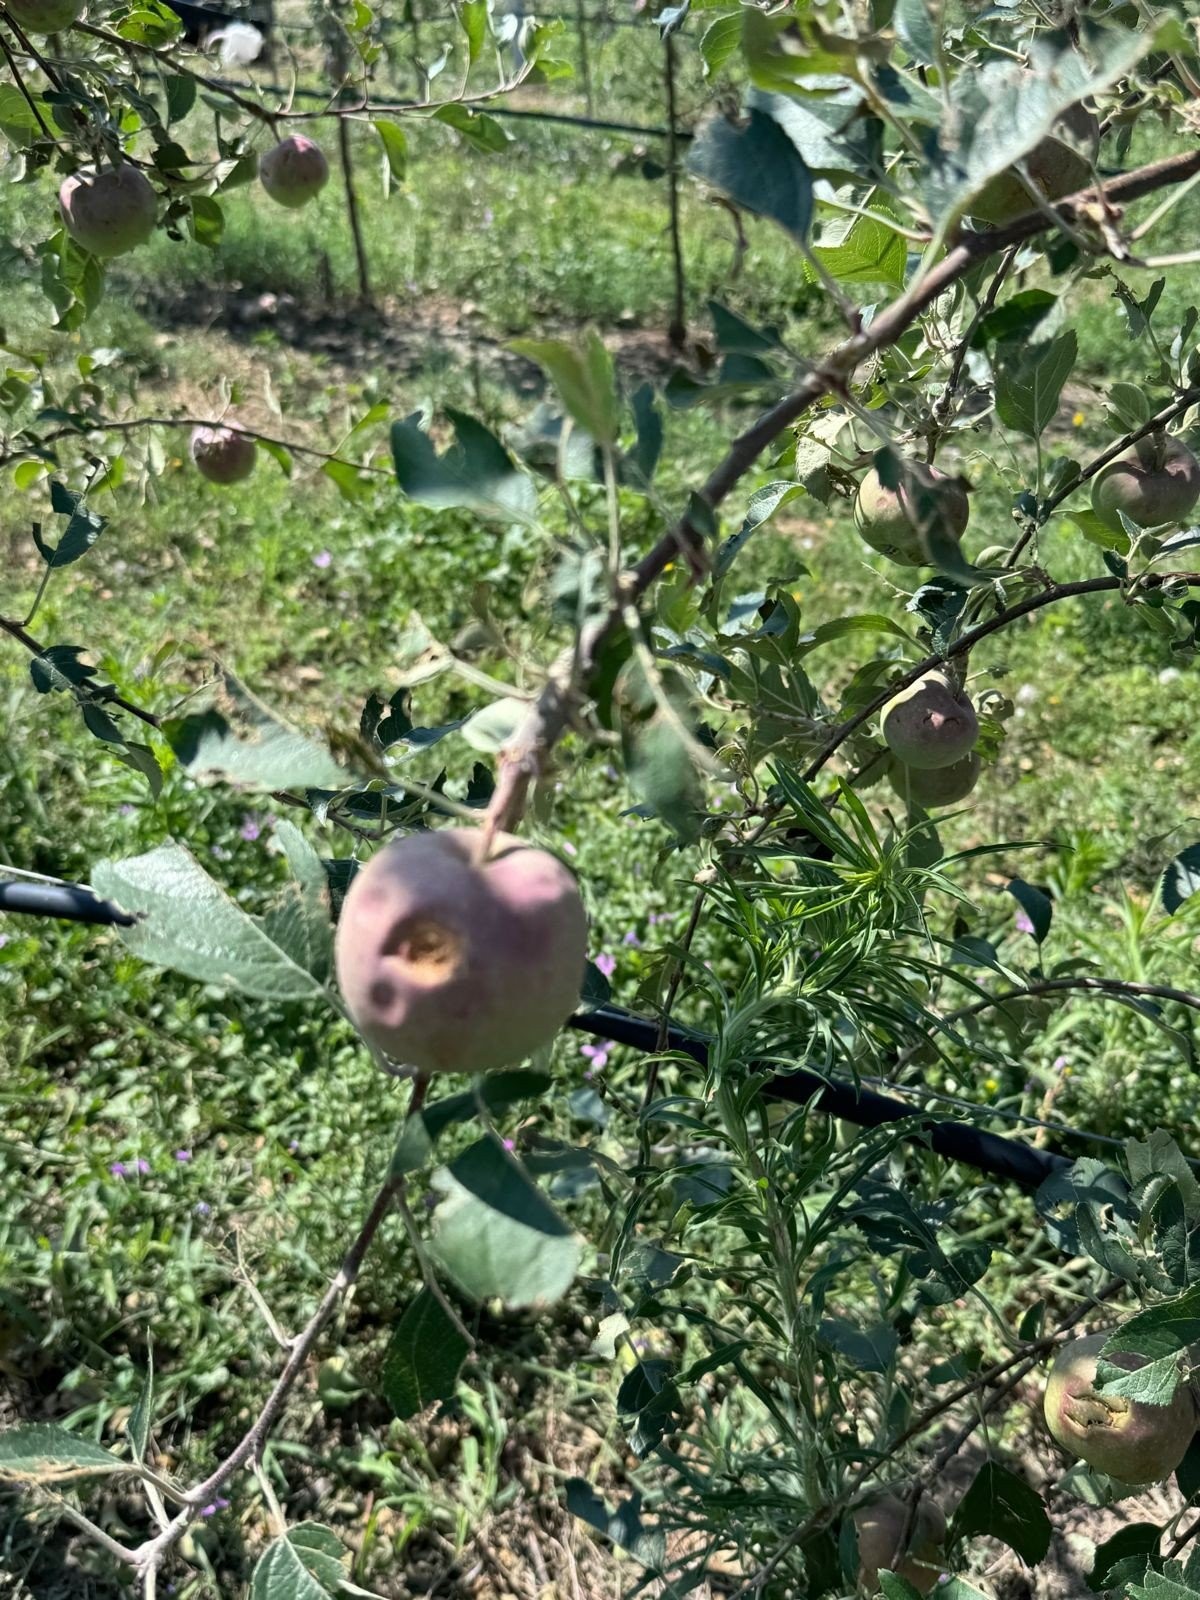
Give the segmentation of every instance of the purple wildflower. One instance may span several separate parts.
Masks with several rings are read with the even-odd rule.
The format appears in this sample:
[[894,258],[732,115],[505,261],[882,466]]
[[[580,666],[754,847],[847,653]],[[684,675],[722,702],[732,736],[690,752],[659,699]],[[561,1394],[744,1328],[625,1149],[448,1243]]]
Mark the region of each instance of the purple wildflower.
[[144,1158],[137,1158],[133,1165],[135,1171],[140,1175],[144,1175],[150,1173],[150,1164],[148,1160]]
[[327,550],[322,550],[312,556],[312,564],[319,569],[326,569],[332,564],[332,554]]
[[239,832],[242,839],[248,842],[256,841],[260,837],[261,831],[261,825],[258,819],[251,814],[245,814]]
[[631,929],[626,932],[621,943],[627,947],[640,948],[641,941],[636,931]]
[[1033,923],[1027,914],[1023,909],[1018,909],[1015,920],[1015,925],[1018,932],[1029,934],[1033,934],[1035,931]]
[[193,1209],[195,1214],[203,1218],[211,1214],[211,1205],[207,1202],[202,1200],[196,1203]]
[[504,1150],[511,1152],[515,1149],[515,1140],[511,1138],[506,1138],[502,1140]]
[[108,1169],[112,1177],[122,1179],[127,1176],[127,1166],[123,1163],[118,1161],[110,1164]]
[[594,964],[598,971],[607,979],[613,976],[616,966],[616,958],[610,954],[602,953],[595,958]]
[[217,1512],[228,1508],[230,1504],[229,1500],[221,1496],[217,1496],[214,1501],[202,1508],[201,1512],[201,1516],[207,1518],[216,1514]]
[[174,1159],[181,1164],[190,1162],[192,1159],[192,1154],[190,1150],[180,1148],[174,1152]]
[[584,1076],[590,1078],[594,1072],[602,1071],[607,1064],[611,1044],[606,1041],[601,1042],[587,1043],[581,1046],[581,1054],[591,1063],[591,1069]]

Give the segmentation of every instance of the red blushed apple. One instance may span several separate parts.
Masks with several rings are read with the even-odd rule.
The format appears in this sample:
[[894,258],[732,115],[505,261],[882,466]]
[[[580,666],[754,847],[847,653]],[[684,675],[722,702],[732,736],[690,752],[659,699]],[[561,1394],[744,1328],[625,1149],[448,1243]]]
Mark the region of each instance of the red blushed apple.
[[256,443],[254,439],[229,426],[198,426],[192,433],[189,447],[191,456],[201,476],[214,484],[227,485],[245,480],[253,472],[256,461]]
[[888,747],[901,762],[912,769],[933,770],[954,765],[964,760],[972,751],[979,734],[978,719],[967,695],[942,672],[930,672],[900,692],[884,707],[881,718],[881,729]]
[[142,173],[128,162],[118,167],[99,171],[89,168],[69,176],[61,186],[59,196],[60,210],[66,231],[86,250],[99,257],[115,257],[129,252],[149,239],[154,230],[158,203],[154,188]]
[[284,139],[261,157],[259,168],[260,179],[269,197],[289,209],[298,209],[315,197],[328,181],[329,169],[324,152],[310,139],[301,135],[293,135]]
[[858,1508],[853,1515],[858,1541],[860,1564],[860,1583],[868,1595],[875,1596],[879,1591],[879,1570],[888,1570],[907,1580],[923,1595],[929,1594],[937,1582],[943,1567],[943,1546],[947,1530],[945,1518],[939,1506],[925,1497],[919,1502],[906,1547],[901,1545],[908,1519],[908,1505],[898,1497],[886,1494]]
[[[1169,1403],[1160,1407],[1097,1391],[1096,1372],[1099,1354],[1111,1334],[1099,1333],[1070,1342],[1058,1352],[1047,1380],[1044,1402],[1045,1417],[1052,1436],[1067,1452],[1130,1486],[1157,1483],[1168,1477],[1182,1461],[1197,1427],[1196,1407],[1189,1384],[1180,1384]],[[1145,1364],[1146,1359],[1130,1352],[1111,1356],[1112,1364],[1133,1372]]]
[[478,1072],[516,1063],[551,1041],[578,1003],[585,962],[587,924],[577,881],[558,859],[507,834],[497,834],[486,862],[480,859],[484,836],[478,828],[452,828],[409,835],[385,847],[356,876],[346,898],[336,936],[336,973],[350,1015],[365,1038],[389,1057],[422,1072]]

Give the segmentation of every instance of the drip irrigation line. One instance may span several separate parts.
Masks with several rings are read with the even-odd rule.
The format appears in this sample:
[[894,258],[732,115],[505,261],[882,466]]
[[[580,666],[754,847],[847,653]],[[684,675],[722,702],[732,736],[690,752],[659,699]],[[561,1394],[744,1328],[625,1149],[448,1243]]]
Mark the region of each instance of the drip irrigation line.
[[[1071,1165],[1069,1156],[1040,1150],[955,1120],[927,1119],[903,1102],[864,1087],[804,1070],[773,1075],[761,1087],[766,1097],[796,1104],[811,1104],[820,1112],[869,1128],[901,1123],[914,1125],[904,1138],[927,1146],[937,1154],[1033,1191],[1047,1179]],[[569,1027],[649,1053],[657,1051],[658,1023],[607,1005],[571,1017]],[[668,1031],[668,1047],[690,1056],[700,1065],[708,1065],[708,1041],[704,1036],[672,1024]]]
[[[909,1123],[904,1137],[941,1155],[1031,1191],[1071,1163],[1065,1155],[1039,1150],[959,1121],[930,1119],[902,1101],[864,1087],[803,1070],[781,1075],[774,1073],[762,1086],[766,1097],[796,1104],[812,1104],[817,1110],[867,1128]],[[127,928],[139,920],[80,885],[0,881],[0,911]],[[573,1015],[568,1025],[581,1032],[649,1054],[659,1053],[659,1023],[607,1004]],[[667,1031],[667,1046],[707,1066],[709,1041],[705,1036],[674,1024]],[[1088,1137],[1064,1127],[1062,1136]]]

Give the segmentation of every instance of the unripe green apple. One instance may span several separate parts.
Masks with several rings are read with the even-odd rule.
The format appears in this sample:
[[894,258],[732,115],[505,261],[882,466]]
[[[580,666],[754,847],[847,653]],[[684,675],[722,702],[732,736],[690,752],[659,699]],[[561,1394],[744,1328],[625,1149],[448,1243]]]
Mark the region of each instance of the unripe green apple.
[[61,186],[59,196],[62,219],[68,233],[86,250],[99,257],[115,257],[129,252],[149,239],[155,228],[158,199],[153,186],[137,168],[127,162],[118,167],[99,171],[88,167],[68,177]]
[[84,8],[84,0],[5,0],[2,10],[25,32],[37,35],[48,35],[69,28],[80,16]]
[[953,805],[967,798],[975,788],[981,771],[980,757],[973,752],[950,766],[930,770],[897,764],[889,771],[889,780],[894,790],[909,806],[918,805],[927,810]]
[[979,730],[975,711],[967,695],[942,672],[930,672],[900,692],[882,709],[881,726],[884,739],[892,753],[907,767],[927,771],[950,767],[965,760],[975,746]]
[[[912,484],[904,480],[897,489],[886,488],[873,467],[860,482],[854,506],[854,521],[865,542],[901,566],[927,565],[931,561],[926,538],[933,528],[920,526],[920,512],[925,509],[927,524],[929,507],[921,490],[929,492],[937,531],[958,542],[965,531],[969,518],[969,500],[962,484],[933,468],[909,462],[904,471],[912,477]],[[914,489],[921,497],[919,504],[914,502]]]
[[[1111,1334],[1101,1333],[1075,1340],[1060,1350],[1051,1368],[1045,1391],[1044,1410],[1050,1433],[1067,1452],[1128,1485],[1144,1485],[1163,1481],[1179,1466],[1191,1442],[1197,1426],[1195,1403],[1189,1385],[1181,1383],[1167,1406],[1153,1406],[1119,1396],[1097,1393],[1095,1381],[1098,1356]],[[1133,1372],[1145,1364],[1145,1358],[1132,1354],[1117,1354],[1108,1359],[1124,1370]]]
[[929,1594],[936,1584],[943,1568],[943,1547],[947,1529],[945,1518],[939,1506],[925,1496],[919,1501],[906,1552],[899,1547],[908,1519],[908,1505],[897,1496],[885,1495],[858,1508],[853,1515],[858,1541],[861,1586],[872,1596],[879,1593],[879,1570],[888,1570],[907,1580],[923,1595]]
[[201,476],[214,484],[227,485],[245,480],[254,471],[257,450],[256,441],[235,428],[213,425],[194,428],[188,449]]
[[473,827],[411,834],[385,847],[357,874],[346,897],[336,935],[336,972],[349,1013],[366,1039],[392,1059],[423,1072],[478,1072],[516,1063],[551,1041],[578,1003],[584,970],[587,923],[576,879],[555,857],[508,834],[497,835],[487,861],[481,861],[482,831]]
[[[1085,187],[1091,179],[1093,162],[1099,145],[1099,126],[1095,117],[1080,104],[1069,107],[1055,125],[1065,137],[1048,135],[1024,159],[1024,167],[1036,191],[1048,202],[1054,202]],[[970,202],[970,214],[977,219],[995,225],[1001,225],[1035,209],[1035,201],[1014,171],[1008,170],[991,179],[976,198]]]
[[1143,528],[1184,520],[1200,498],[1200,462],[1180,440],[1160,432],[1139,440],[1131,451],[1105,466],[1094,478],[1091,500],[1093,510],[1107,526],[1120,531],[1122,511],[1137,526]]
[[261,157],[259,167],[260,179],[268,195],[278,203],[290,209],[296,209],[305,205],[319,193],[329,179],[328,162],[320,147],[304,135],[292,135],[285,138]]

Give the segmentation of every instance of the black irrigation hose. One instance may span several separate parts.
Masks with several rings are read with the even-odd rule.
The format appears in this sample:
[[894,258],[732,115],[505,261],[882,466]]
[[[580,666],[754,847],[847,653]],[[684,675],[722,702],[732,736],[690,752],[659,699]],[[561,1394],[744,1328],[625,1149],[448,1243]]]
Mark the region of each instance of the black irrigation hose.
[[[1070,1164],[1068,1157],[1031,1148],[1015,1140],[950,1119],[931,1121],[903,1102],[863,1087],[803,1070],[785,1075],[773,1075],[762,1090],[770,1098],[801,1104],[811,1103],[821,1112],[869,1128],[904,1122],[914,1124],[905,1137],[927,1146],[937,1154],[1027,1189],[1035,1189],[1048,1177]],[[129,927],[138,920],[82,886],[0,881],[0,911],[94,924]],[[571,1017],[569,1025],[579,1031],[650,1054],[658,1049],[658,1023],[606,1004]],[[667,1047],[688,1055],[702,1066],[708,1063],[708,1039],[674,1024],[668,1030]]]
[[[905,1137],[927,1146],[937,1154],[1033,1191],[1047,1178],[1071,1164],[1069,1157],[1032,1148],[1015,1140],[978,1129],[954,1120],[928,1120],[903,1102],[863,1087],[805,1070],[771,1077],[762,1087],[767,1097],[799,1104],[812,1103],[820,1112],[869,1128],[904,1122],[917,1124]],[[603,1006],[570,1018],[570,1027],[649,1053],[657,1049],[658,1023],[615,1007]],[[685,1053],[702,1065],[707,1065],[707,1042],[704,1037],[673,1025],[668,1031],[668,1048]]]

